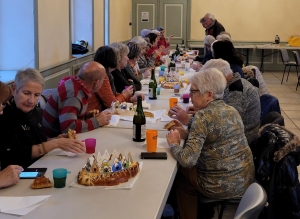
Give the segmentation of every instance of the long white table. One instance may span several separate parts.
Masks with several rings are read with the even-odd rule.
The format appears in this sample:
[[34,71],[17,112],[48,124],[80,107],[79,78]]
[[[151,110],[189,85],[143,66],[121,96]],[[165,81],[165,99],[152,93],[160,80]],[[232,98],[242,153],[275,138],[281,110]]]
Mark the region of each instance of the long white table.
[[[271,45],[267,45],[269,46],[263,45],[257,45],[256,48],[261,50],[261,60],[260,71],[263,72],[264,70],[264,58],[273,54],[280,52],[280,49],[283,48],[289,50],[298,50],[300,49],[299,47],[281,46],[283,45],[273,44]],[[264,52],[266,50],[275,50],[273,53],[273,51],[265,55]]]
[[[246,45],[236,44],[233,46],[237,49],[246,49],[246,54],[238,52],[240,54],[246,57],[246,65],[249,65],[249,50],[251,49],[255,49],[256,47],[256,45]],[[189,47],[189,48],[193,49],[191,48],[204,48],[204,45],[202,44],[190,44]]]
[[[48,201],[21,218],[28,219],[37,219],[41,218],[45,219],[86,218],[139,218],[148,219],[160,218],[175,177],[177,170],[177,163],[171,154],[169,149],[157,149],[157,151],[166,151],[168,154],[168,160],[140,160],[140,153],[146,151],[145,142],[140,143],[132,141],[132,122],[126,121],[120,121],[117,127],[103,127],[90,132],[83,133],[78,135],[80,140],[92,137],[97,139],[97,144],[96,151],[103,153],[106,148],[110,153],[115,149],[119,152],[126,152],[130,151],[135,161],[143,162],[142,170],[135,184],[131,190],[116,190],[94,189],[88,189],[68,187],[76,177],[90,155],[85,153],[75,157],[57,156],[45,156],[33,164],[31,167],[47,167],[48,169],[45,175],[53,182],[52,174],[52,170],[56,168],[65,168],[72,172],[67,177],[66,187],[61,189],[52,188],[37,190],[29,189],[33,180],[21,180],[17,185],[4,189],[0,190],[0,196],[28,196],[51,195]],[[149,100],[147,95],[145,95],[147,102],[151,103],[151,110],[168,109],[170,104],[168,100],[172,95],[174,90],[169,90],[161,89],[161,95],[158,95],[158,100]],[[154,123],[146,123],[146,129],[159,129],[159,137],[165,138],[167,131],[162,129],[165,123],[159,120]],[[0,219],[20,218],[19,217],[11,215],[0,213]],[[178,104],[184,108],[191,104],[185,104],[180,99]],[[148,89],[148,85],[144,85],[141,93],[147,93]],[[184,77],[189,77],[195,73],[192,72],[186,72]]]
[[[140,153],[146,150],[144,143],[132,142],[132,129],[122,129],[100,128],[90,132],[79,134],[79,139],[84,139],[89,137],[93,137],[97,139],[96,151],[100,151],[103,153],[106,148],[111,152],[115,149],[119,152],[131,152],[133,159],[143,163],[143,167],[135,184],[131,190],[118,190],[90,189],[67,187],[60,189],[52,188],[37,190],[30,189],[30,185],[33,180],[21,180],[17,185],[1,190],[1,196],[28,196],[51,195],[48,201],[22,218],[27,219],[65,219],[70,218],[74,219],[91,218],[140,218],[147,219],[160,218],[175,176],[177,171],[177,163],[170,153],[170,149],[158,149],[158,151],[166,151],[168,154],[168,160],[141,160],[139,157]],[[48,169],[45,175],[52,181],[52,170],[56,168],[65,168],[72,172],[67,177],[66,185],[70,185],[76,177],[90,155],[88,154],[83,154],[75,157],[55,156],[45,156],[32,165],[32,167],[47,167]],[[19,218],[9,215],[0,213],[0,218]],[[159,137],[165,137],[167,131],[159,131]]]

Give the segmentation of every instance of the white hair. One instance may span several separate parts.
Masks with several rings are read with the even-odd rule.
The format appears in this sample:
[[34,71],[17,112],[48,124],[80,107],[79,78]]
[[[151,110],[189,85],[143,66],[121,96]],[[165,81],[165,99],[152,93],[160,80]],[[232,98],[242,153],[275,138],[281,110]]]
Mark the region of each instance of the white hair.
[[213,36],[209,35],[207,35],[204,40],[204,44],[205,44],[209,47],[211,47],[211,45],[215,40],[215,38]]
[[129,41],[130,42],[132,42],[137,44],[141,46],[142,47],[146,47],[147,46],[147,42],[143,37],[139,36],[136,36]]
[[194,85],[196,85],[201,95],[204,95],[206,92],[211,91],[213,92],[213,99],[218,99],[223,98],[225,88],[226,88],[227,83],[225,78],[222,73],[218,70],[214,68],[209,68],[211,69],[202,70],[201,68],[201,71],[196,73],[191,77],[190,82]]
[[219,40],[215,40],[215,41],[211,43],[210,48],[211,52],[212,52],[214,58],[214,55],[213,44]]
[[159,31],[155,29],[154,29],[149,32],[152,33],[153,33],[157,35],[158,36],[160,36],[160,31]]
[[225,34],[221,34],[217,36],[216,39],[220,41],[224,41],[227,40],[231,42],[232,42],[232,41],[229,35]]
[[38,70],[37,70],[33,68],[25,68],[27,69],[19,70],[17,73],[15,77],[14,83],[17,91],[23,87],[28,82],[33,82],[42,86],[42,89],[44,89],[44,85],[45,85],[44,79]]
[[214,20],[216,20],[215,15],[212,13],[207,13],[206,16],[211,19]]
[[222,72],[225,77],[226,77],[233,73],[228,62],[222,59],[212,59],[208,61],[202,66],[201,70],[204,70],[212,68],[218,69],[221,73]]

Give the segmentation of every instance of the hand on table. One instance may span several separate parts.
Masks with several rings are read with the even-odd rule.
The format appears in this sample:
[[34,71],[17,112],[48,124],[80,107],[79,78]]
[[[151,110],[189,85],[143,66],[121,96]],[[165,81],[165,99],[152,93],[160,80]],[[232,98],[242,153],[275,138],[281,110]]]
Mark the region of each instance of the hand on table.
[[169,114],[173,115],[172,116],[172,118],[174,118],[181,122],[182,124],[187,125],[188,125],[190,118],[190,117],[186,111],[179,106],[174,106],[171,110],[170,108]]
[[15,184],[18,183],[20,174],[23,169],[21,166],[15,165],[10,165],[0,172],[0,188],[7,187]]
[[143,77],[146,78],[150,76],[151,76],[151,69],[148,69],[143,72]]
[[100,126],[108,125],[110,122],[112,115],[112,113],[107,111],[102,111],[101,113],[96,116],[96,118]]
[[197,72],[202,68],[202,64],[199,62],[194,62],[191,66],[191,68],[195,70]]
[[166,137],[169,147],[172,144],[180,144],[180,135],[178,131],[176,130],[170,130],[168,134],[167,133]]
[[183,123],[178,122],[180,121],[174,120],[172,121],[176,124],[172,126],[168,129],[169,131],[173,130],[177,130],[180,135],[181,140],[182,139],[186,139],[188,135],[187,131],[184,128],[182,124]]
[[[45,143],[45,146],[47,146],[47,144],[57,144],[57,147],[52,148],[59,148],[65,151],[71,152],[77,154],[85,152],[85,147],[81,141],[75,139],[59,138],[58,139],[54,139],[49,141]],[[47,152],[49,152],[48,150]]]
[[130,98],[130,102],[132,103],[136,103],[137,101],[137,97],[139,96],[143,97],[142,98],[143,101],[145,99],[145,95],[140,93],[136,93],[133,97]]
[[133,86],[131,85],[129,86],[125,89],[123,90],[121,94],[123,95],[125,99],[127,99],[132,96],[133,92]]

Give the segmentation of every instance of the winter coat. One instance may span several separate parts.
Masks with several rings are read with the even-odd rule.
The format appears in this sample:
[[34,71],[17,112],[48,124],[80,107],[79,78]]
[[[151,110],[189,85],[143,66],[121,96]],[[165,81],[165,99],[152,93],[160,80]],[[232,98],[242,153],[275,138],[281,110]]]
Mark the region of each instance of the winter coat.
[[259,133],[260,137],[253,141],[250,147],[252,151],[255,165],[256,179],[264,188],[268,196],[268,201],[269,205],[265,210],[264,218],[273,219],[280,219],[284,218],[293,219],[300,219],[300,187],[297,167],[300,163],[300,139],[294,134],[283,127],[275,124],[269,124],[263,127],[262,127]]

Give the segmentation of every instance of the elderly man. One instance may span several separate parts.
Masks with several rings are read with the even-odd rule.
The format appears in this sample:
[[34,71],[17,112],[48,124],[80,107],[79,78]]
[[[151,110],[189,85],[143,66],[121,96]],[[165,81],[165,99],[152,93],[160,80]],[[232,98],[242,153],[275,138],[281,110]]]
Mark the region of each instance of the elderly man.
[[225,31],[225,29],[222,24],[217,21],[214,14],[210,13],[207,13],[201,20],[200,18],[200,22],[205,29],[206,27],[205,34],[207,35],[211,35],[215,37],[215,38],[223,31]]
[[62,133],[67,133],[69,128],[74,130],[79,133],[90,131],[104,125],[108,125],[111,118],[111,113],[104,111],[94,117],[92,112],[86,112],[88,103],[87,99],[91,96],[91,93],[98,91],[102,85],[104,79],[106,75],[105,68],[100,64],[94,61],[91,61],[82,66],[79,71],[77,77],[70,77],[62,83],[60,83],[56,91],[50,97],[45,108],[42,122],[46,133],[48,137],[54,137]]
[[[244,131],[249,145],[257,136],[260,125],[260,118],[261,110],[260,105],[259,90],[246,80],[242,78],[239,73],[233,73],[230,67],[229,63],[221,59],[212,59],[207,62],[201,69],[201,71],[206,69],[215,68],[222,72],[227,82],[227,86],[224,92],[224,102],[233,107],[238,111],[243,121],[244,125]],[[177,105],[170,110],[170,114],[174,115],[174,117],[182,123],[188,125],[191,118],[186,113],[193,114],[199,110],[192,107],[188,107],[186,112]]]

